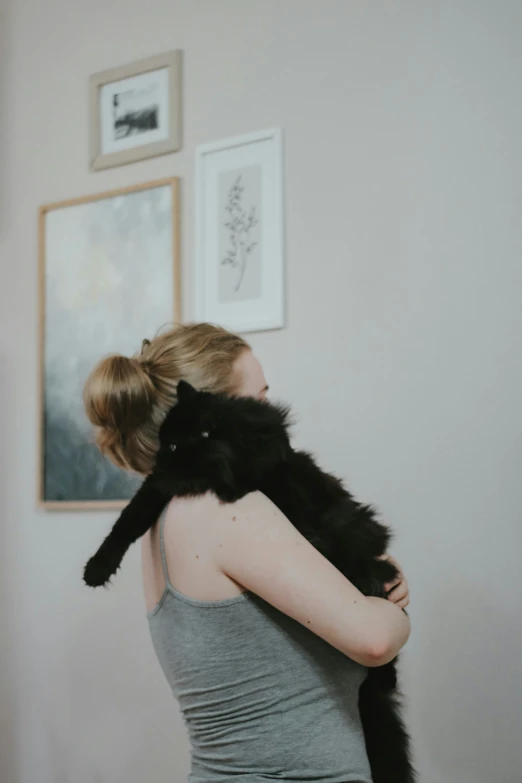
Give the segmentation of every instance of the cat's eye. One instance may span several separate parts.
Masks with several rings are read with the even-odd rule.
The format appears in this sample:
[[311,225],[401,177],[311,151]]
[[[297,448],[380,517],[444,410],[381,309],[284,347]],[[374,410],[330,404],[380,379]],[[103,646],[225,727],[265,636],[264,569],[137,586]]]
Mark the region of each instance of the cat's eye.
[[176,444],[170,444],[170,449],[173,453],[176,450],[177,446]]
[[201,431],[201,436],[204,438],[208,438],[210,434],[209,431],[203,431],[202,433]]

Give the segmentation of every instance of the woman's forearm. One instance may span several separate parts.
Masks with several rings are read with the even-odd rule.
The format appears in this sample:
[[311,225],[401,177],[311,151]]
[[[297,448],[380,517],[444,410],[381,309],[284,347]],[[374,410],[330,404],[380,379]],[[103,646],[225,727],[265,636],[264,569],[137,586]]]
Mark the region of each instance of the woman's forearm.
[[376,632],[371,666],[380,666],[392,661],[409,638],[411,628],[409,618],[406,612],[385,598],[367,597],[373,616],[372,620]]

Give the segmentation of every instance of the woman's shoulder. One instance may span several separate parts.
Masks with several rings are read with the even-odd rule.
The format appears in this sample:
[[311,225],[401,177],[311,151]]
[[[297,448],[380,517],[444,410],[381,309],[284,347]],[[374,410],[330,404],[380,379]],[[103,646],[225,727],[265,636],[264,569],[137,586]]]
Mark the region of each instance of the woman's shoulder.
[[260,523],[267,524],[281,513],[267,497],[259,491],[254,491],[231,503],[224,503],[212,493],[194,497],[175,498],[170,501],[165,514],[165,539],[174,547],[192,542],[204,541],[209,551],[212,549],[217,550],[220,546],[224,537],[228,539],[237,537],[238,525],[245,535],[248,528],[258,527]]
[[258,491],[254,491],[231,503],[224,503],[213,493],[191,497],[174,498],[170,501],[166,512],[167,518],[175,518],[180,521],[197,519],[210,520],[229,518],[231,514],[241,514],[251,512],[273,511],[274,507],[273,503],[262,493]]
[[236,596],[242,592],[240,586],[226,575],[218,565],[218,553],[223,552],[229,542],[245,538],[249,524],[261,528],[257,523],[268,518],[272,505],[265,496],[258,492],[254,492],[233,503],[222,503],[213,493],[195,497],[173,498],[168,504],[162,525],[156,523],[142,539],[142,557],[148,610],[156,605],[165,587],[165,577],[162,566],[160,530],[163,526],[163,542],[171,584],[180,592],[198,600],[221,600]]

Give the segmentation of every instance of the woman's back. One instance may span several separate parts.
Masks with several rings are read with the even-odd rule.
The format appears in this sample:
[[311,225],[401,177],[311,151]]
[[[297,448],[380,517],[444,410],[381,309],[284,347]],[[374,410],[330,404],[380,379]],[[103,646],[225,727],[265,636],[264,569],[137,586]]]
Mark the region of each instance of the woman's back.
[[[232,584],[223,588],[233,594],[220,600],[191,599],[171,585],[168,574],[163,531],[164,514],[159,524],[159,551],[166,587],[158,603],[148,614],[152,639],[165,676],[180,704],[192,744],[192,781],[261,781],[269,779],[342,782],[353,781],[370,782],[371,778],[358,711],[358,691],[367,671],[298,622],[252,593],[242,593]],[[195,560],[206,559],[193,550],[198,530],[177,536],[183,550]],[[208,584],[206,589],[215,592],[216,586]],[[190,582],[190,574],[186,571],[185,584]]]

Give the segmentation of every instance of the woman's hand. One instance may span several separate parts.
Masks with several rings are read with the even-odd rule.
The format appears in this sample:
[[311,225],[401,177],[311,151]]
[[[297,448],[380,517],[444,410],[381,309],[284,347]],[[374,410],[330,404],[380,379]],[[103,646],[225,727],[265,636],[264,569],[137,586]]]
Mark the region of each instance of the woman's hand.
[[387,560],[393,564],[398,570],[398,575],[397,579],[385,585],[388,594],[386,598],[402,609],[404,609],[409,605],[409,589],[407,580],[397,560],[390,555],[385,554],[381,559]]

